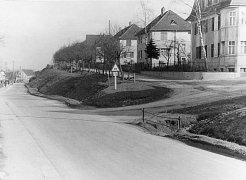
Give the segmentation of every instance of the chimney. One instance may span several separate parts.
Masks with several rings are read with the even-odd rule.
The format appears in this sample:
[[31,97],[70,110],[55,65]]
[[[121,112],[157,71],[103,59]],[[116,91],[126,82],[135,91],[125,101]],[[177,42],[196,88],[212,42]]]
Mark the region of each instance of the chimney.
[[161,14],[162,16],[165,12],[165,7],[162,7],[161,10]]
[[131,26],[131,21],[129,21],[129,26]]

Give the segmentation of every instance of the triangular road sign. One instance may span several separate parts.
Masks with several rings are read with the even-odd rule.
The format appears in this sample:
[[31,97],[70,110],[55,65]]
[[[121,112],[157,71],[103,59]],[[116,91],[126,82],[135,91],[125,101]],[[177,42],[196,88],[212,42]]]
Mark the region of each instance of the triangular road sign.
[[112,69],[113,72],[119,72],[119,69],[117,65],[115,64],[113,68]]

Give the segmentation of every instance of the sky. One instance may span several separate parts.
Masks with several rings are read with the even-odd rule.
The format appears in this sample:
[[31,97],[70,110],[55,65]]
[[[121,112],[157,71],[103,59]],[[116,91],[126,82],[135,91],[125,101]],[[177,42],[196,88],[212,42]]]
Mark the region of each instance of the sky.
[[[129,22],[135,23],[141,26],[142,21],[140,0],[0,0],[0,70],[8,68],[10,70],[15,69],[27,69],[40,70],[44,68],[47,64],[51,64],[53,55],[60,47],[75,42],[81,42],[85,40],[86,34],[96,34],[108,32],[108,22],[111,21],[111,27],[119,27],[123,28],[128,26]],[[149,8],[153,10],[151,18],[153,18],[159,15],[163,6],[167,10],[172,10],[185,19],[192,9],[183,2],[187,2],[192,5],[192,0],[149,0],[147,3]]]

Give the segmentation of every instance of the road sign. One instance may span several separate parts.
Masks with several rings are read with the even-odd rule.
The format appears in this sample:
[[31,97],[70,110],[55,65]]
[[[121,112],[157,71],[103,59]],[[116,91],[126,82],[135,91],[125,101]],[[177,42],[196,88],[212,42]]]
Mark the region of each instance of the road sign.
[[112,67],[112,72],[119,72],[119,69],[117,65],[115,64],[113,68]]
[[118,76],[118,72],[117,71],[113,71],[113,76]]

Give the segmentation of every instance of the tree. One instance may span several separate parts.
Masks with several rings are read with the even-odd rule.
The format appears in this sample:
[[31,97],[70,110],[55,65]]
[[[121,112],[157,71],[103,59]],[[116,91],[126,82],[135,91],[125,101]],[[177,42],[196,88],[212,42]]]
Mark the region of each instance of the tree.
[[192,11],[190,15],[191,16],[195,18],[197,22],[197,28],[200,39],[200,41],[202,49],[202,57],[204,58],[205,70],[206,71],[208,71],[208,63],[205,45],[205,43],[202,30],[202,18],[201,3],[200,5],[201,0],[195,0],[194,3],[193,7],[191,6],[187,3],[183,1],[181,1],[192,9]]
[[153,59],[158,59],[160,55],[159,49],[157,48],[152,38],[151,38],[146,47],[145,52],[147,56],[147,58],[149,58],[152,66],[152,59],[155,58]]
[[161,51],[161,55],[166,59],[167,63],[167,70],[169,67],[169,65],[172,54],[172,49],[174,48],[173,43],[173,41],[169,42],[171,43],[165,43],[165,46],[164,51]]

